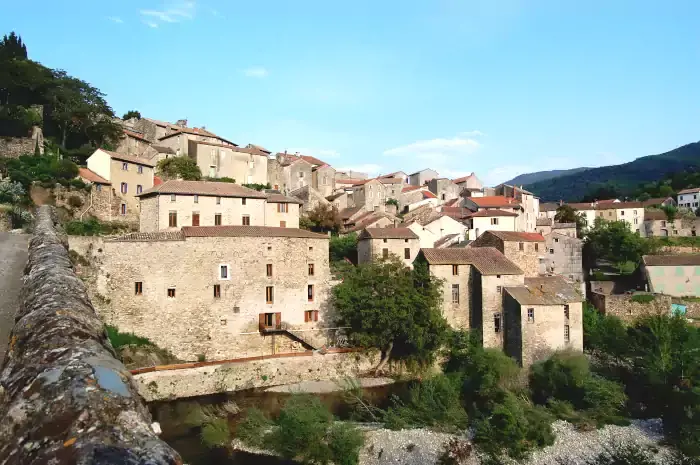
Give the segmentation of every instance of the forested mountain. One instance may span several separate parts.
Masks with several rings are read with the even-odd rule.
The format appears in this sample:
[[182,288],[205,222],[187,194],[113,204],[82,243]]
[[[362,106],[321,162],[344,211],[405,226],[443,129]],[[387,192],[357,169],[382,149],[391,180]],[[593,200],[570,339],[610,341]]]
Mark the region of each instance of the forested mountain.
[[524,185],[524,187],[539,196],[542,201],[577,201],[583,198],[587,193],[604,187],[619,191],[620,195],[631,195],[639,191],[640,185],[661,180],[673,173],[688,171],[700,171],[700,142],[695,142],[658,155],[645,156],[624,164],[592,168],[582,171]]
[[566,170],[552,170],[521,174],[510,180],[505,182],[505,184],[514,185],[527,185],[547,180],[566,175],[573,174],[586,170],[591,168],[584,167],[575,168]]

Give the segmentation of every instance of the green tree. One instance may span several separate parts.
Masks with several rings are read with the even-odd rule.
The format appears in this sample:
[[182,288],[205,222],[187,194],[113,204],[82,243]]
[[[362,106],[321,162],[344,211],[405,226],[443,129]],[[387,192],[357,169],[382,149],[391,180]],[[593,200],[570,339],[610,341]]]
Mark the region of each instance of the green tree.
[[172,157],[161,160],[158,162],[157,167],[158,173],[166,180],[174,179],[191,180],[197,181],[201,179],[202,175],[199,167],[194,159],[184,156]]
[[408,269],[397,257],[382,261],[377,261],[360,265],[347,274],[343,282],[333,288],[333,302],[340,325],[350,326],[350,338],[361,347],[374,347],[383,350],[383,356],[375,371],[380,372],[390,358],[412,359],[421,362],[431,361],[447,335],[447,323],[442,316],[441,305],[442,292],[440,281],[432,277],[427,269],[427,264],[417,260],[413,270]]
[[128,120],[132,118],[136,118],[136,119],[140,120],[142,117],[139,111],[133,110],[131,110],[127,112],[122,116],[122,120]]
[[668,222],[672,222],[676,219],[677,213],[678,211],[676,207],[672,205],[665,205],[661,207],[661,209],[666,214],[667,220]]
[[342,221],[338,210],[334,205],[318,203],[314,208],[307,212],[306,216],[308,229],[319,232],[326,232],[330,231],[337,234],[342,227]]
[[578,213],[574,208],[567,204],[563,204],[557,208],[554,220],[559,223],[576,223],[577,237],[582,237],[583,232],[587,226],[587,221],[586,216],[582,213]]
[[347,259],[353,262],[357,262],[357,250],[358,238],[356,233],[353,232],[342,236],[331,236],[329,247],[330,258],[331,262],[343,261]]
[[600,184],[596,187],[592,189],[582,198],[581,202],[593,202],[599,200],[615,199],[621,196],[621,192],[619,187],[612,183],[608,183],[600,186]]
[[21,36],[17,35],[13,30],[9,35],[5,35],[0,43],[0,60],[17,59],[23,60],[28,58],[26,45],[22,42]]
[[627,262],[639,263],[642,255],[646,254],[649,250],[649,244],[642,238],[629,229],[628,223],[621,221],[606,221],[597,217],[593,228],[588,230],[584,246],[584,252],[589,263],[593,263],[600,258],[616,264],[621,271]]

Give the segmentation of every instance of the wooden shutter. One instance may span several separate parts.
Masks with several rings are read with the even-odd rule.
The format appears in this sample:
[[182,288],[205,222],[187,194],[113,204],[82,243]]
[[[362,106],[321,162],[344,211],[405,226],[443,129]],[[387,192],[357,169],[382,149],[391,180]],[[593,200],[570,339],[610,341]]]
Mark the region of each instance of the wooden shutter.
[[281,312],[277,312],[279,313],[275,313],[275,326],[277,329],[281,329]]
[[199,213],[193,213],[192,216],[192,226],[199,226],[200,224],[200,217]]
[[262,329],[265,327],[265,315],[264,313],[260,313],[259,316],[259,328]]
[[304,313],[304,321],[307,322],[309,321],[309,313],[310,312],[306,311]]

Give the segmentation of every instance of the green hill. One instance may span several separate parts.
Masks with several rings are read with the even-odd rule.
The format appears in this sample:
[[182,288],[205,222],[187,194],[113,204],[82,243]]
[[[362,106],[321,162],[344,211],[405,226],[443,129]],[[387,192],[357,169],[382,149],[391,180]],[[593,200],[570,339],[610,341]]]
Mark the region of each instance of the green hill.
[[566,170],[556,170],[544,171],[522,174],[517,176],[510,180],[505,182],[506,184],[518,186],[519,185],[529,185],[538,182],[547,180],[566,175],[573,174],[590,169],[586,167],[580,167]]
[[577,201],[591,191],[604,186],[613,186],[623,194],[630,194],[638,188],[640,184],[657,181],[672,173],[687,171],[700,171],[700,141],[683,146],[662,154],[641,157],[624,164],[592,168],[579,172],[528,184],[524,187],[539,196],[542,201],[557,201],[561,199],[567,201]]

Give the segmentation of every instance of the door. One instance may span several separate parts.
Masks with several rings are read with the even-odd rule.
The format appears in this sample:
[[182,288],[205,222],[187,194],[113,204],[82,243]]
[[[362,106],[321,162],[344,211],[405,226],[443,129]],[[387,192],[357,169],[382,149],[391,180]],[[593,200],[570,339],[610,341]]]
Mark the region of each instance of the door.
[[200,224],[200,216],[198,212],[192,214],[192,226],[199,226]]

